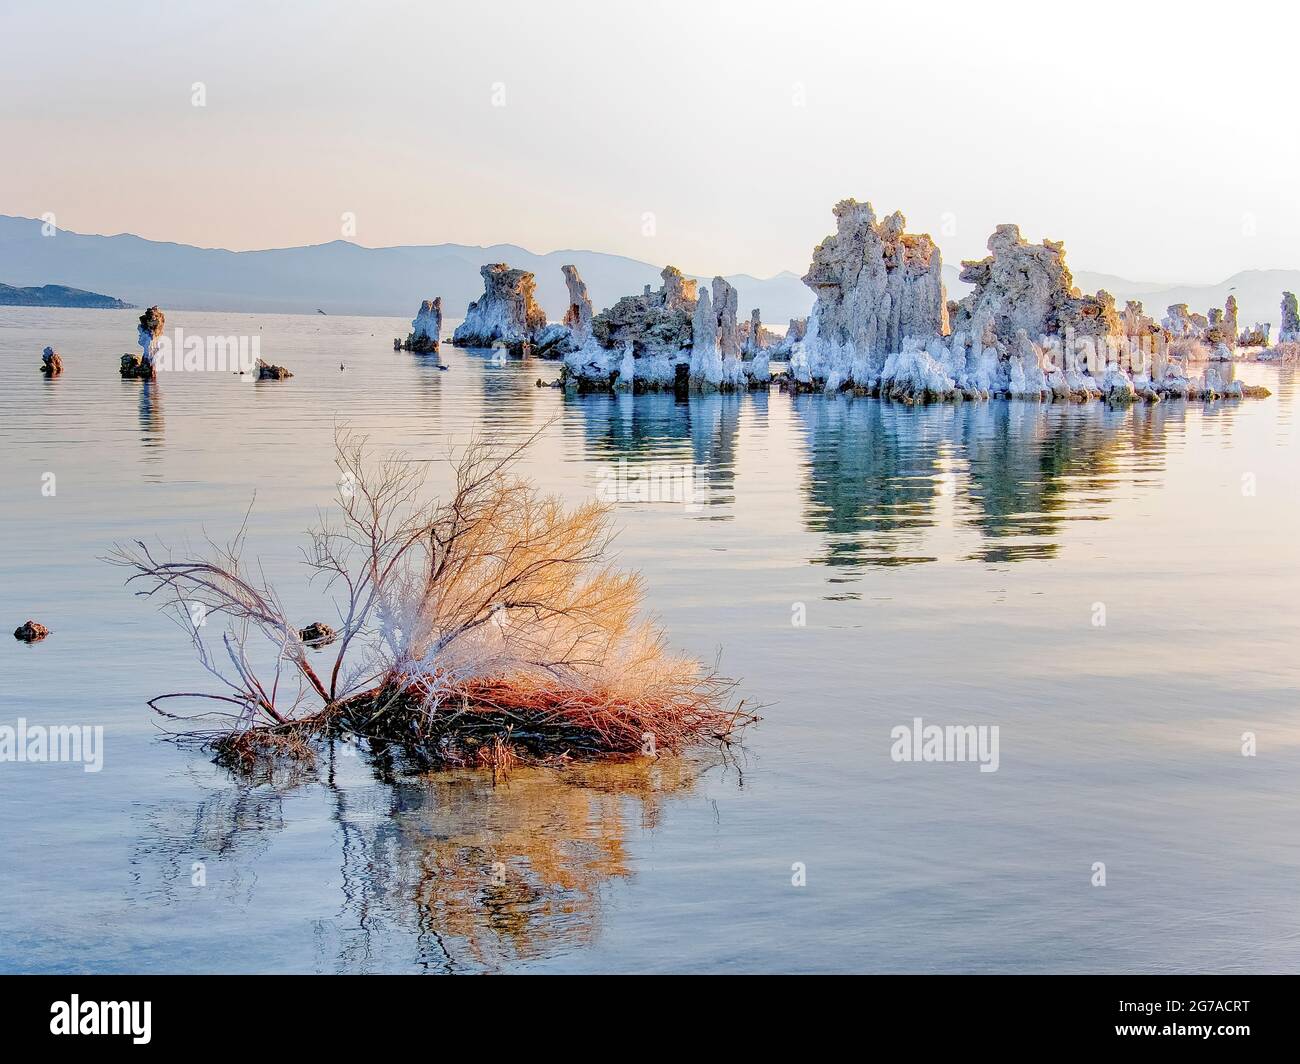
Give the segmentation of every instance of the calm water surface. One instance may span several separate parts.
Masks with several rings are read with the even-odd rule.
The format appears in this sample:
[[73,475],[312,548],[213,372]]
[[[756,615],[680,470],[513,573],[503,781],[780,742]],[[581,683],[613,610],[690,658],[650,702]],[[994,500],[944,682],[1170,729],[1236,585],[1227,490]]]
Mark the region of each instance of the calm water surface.
[[[0,969],[24,971],[1300,971],[1300,665],[1296,662],[1300,460],[1289,371],[1245,366],[1239,375],[1275,389],[1270,401],[1106,409],[1001,402],[920,409],[828,397],[572,397],[534,385],[557,367],[445,350],[442,362],[390,350],[408,322],[384,319],[168,313],[186,332],[260,335],[263,355],[296,371],[293,381],[256,383],[221,374],[174,374],[151,386],[117,378],[117,356],[134,348],[134,313],[0,308],[1,620],[6,631],[32,616],[54,632],[34,647],[0,639],[0,723],[104,725],[104,767],[0,763]],[[100,559],[117,539],[225,540],[255,495],[249,547],[303,619],[335,620],[298,559],[302,532],[337,496],[332,440],[338,421],[429,462],[431,487],[446,485],[446,449],[474,432],[511,441],[544,427],[525,472],[572,502],[591,497],[611,474],[692,472],[696,502],[620,502],[618,560],[645,573],[649,602],[681,649],[720,662],[765,709],[736,767],[704,758],[518,773],[504,786],[472,771],[407,778],[337,750],[305,779],[242,780],[162,740],[144,700],[165,690],[210,689],[183,634]],[[1001,768],[892,762],[890,729],[920,716],[927,722],[999,725]],[[35,369],[47,342],[64,353],[65,378],[47,383]],[[1242,732],[1258,735],[1258,757],[1241,756]],[[1094,862],[1105,862],[1107,886],[1091,887]],[[794,863],[806,866],[806,887],[791,886]]]

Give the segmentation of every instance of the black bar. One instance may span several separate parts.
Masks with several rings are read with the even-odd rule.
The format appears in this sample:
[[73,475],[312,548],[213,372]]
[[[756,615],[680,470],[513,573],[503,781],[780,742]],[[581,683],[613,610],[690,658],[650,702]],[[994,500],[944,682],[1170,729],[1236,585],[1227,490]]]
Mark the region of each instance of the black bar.
[[[8,1048],[102,1050],[112,1043],[128,1052],[254,1046],[260,1059],[272,1052],[326,1050],[335,1055],[353,1046],[374,1053],[414,1046],[522,1053],[559,1051],[614,1054],[655,1044],[677,1052],[699,1042],[702,1023],[729,1047],[775,1045],[766,1041],[774,1032],[805,1040],[809,1050],[830,1038],[852,1037],[859,1047],[923,1054],[943,1047],[990,1054],[1012,1049],[1049,1051],[1131,1046],[1135,1051],[1241,1053],[1292,1046],[1300,980],[1293,976],[1064,976],[630,977],[538,977],[525,985],[480,979],[431,981],[411,976],[0,976],[0,1016]],[[66,1017],[75,994],[83,1017],[120,1020],[126,1034],[52,1033],[51,1026]],[[120,1008],[103,1012],[98,1002],[139,1003],[134,1018],[144,1020],[143,1003],[149,1002],[147,1034]]]

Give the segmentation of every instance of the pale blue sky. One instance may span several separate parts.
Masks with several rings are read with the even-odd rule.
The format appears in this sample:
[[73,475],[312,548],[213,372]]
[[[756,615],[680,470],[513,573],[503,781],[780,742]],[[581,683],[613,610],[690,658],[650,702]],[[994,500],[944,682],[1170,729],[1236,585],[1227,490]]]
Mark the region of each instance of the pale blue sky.
[[[340,237],[342,212],[355,212],[358,244],[514,242],[539,252],[574,247],[614,252],[703,274],[806,269],[812,246],[832,229],[831,204],[849,194],[907,214],[913,228],[932,232],[949,262],[980,255],[995,224],[1017,221],[1029,237],[1064,239],[1073,266],[1152,280],[1216,281],[1242,268],[1300,267],[1300,140],[1295,134],[1294,55],[1300,51],[1300,15],[1263,3],[1156,5],[1100,2],[1060,10],[1041,3],[867,5],[797,2],[553,3],[59,3],[0,0],[0,213],[34,216],[53,210],[61,227],[241,249],[323,242]],[[207,106],[191,106],[193,82],[205,82]]]

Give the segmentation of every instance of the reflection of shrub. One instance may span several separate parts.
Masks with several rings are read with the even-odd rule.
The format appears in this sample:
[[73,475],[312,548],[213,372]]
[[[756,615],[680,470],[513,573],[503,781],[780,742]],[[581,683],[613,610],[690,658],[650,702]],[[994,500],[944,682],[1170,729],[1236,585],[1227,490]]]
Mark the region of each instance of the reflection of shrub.
[[[339,598],[338,648],[328,671],[312,666],[301,633],[258,568],[247,572],[240,558],[244,531],[209,559],[159,559],[144,542],[118,548],[111,560],[129,567],[142,595],[166,599],[190,634],[203,665],[226,686],[223,694],[170,693],[150,701],[158,712],[166,699],[206,698],[224,707],[204,730],[190,731],[236,763],[309,751],[308,740],[326,731],[345,731],[400,748],[424,764],[481,764],[505,771],[516,761],[683,749],[700,743],[727,744],[736,729],[753,720],[733,699],[733,685],[696,661],[669,654],[663,631],[638,616],[643,592],[639,579],[607,565],[611,511],[595,501],[570,509],[509,472],[523,447],[507,452],[472,443],[456,463],[453,493],[445,502],[421,502],[422,466],[401,456],[373,462],[363,440],[339,436],[336,462],[342,474],[342,521],[311,531],[307,562]],[[218,653],[207,644],[208,625],[193,622],[196,611],[228,621]],[[269,663],[257,666],[249,656],[256,648]]]

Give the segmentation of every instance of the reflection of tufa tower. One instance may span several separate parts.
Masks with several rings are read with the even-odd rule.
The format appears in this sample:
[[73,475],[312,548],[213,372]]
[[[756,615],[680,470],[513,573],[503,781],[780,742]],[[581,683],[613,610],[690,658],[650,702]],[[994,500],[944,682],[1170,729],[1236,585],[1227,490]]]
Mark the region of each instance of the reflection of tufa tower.
[[761,392],[746,396],[718,393],[682,400],[669,393],[654,393],[618,399],[603,395],[566,397],[581,418],[584,458],[612,467],[624,469],[641,484],[659,478],[690,475],[690,503],[700,506],[725,506],[733,501],[742,404],[748,402],[750,410],[766,411],[767,395]]
[[931,531],[942,523],[938,486],[946,471],[954,478],[956,530],[969,543],[960,548],[964,560],[1000,564],[1054,556],[1072,519],[1105,519],[1125,452],[1142,451],[1148,469],[1161,463],[1165,444],[1164,419],[1179,415],[1164,410],[1165,403],[1137,414],[1065,404],[1002,403],[917,407],[875,402],[829,401],[817,396],[797,396],[793,409],[807,436],[808,470],[805,524],[810,532],[825,534],[824,548],[814,562],[854,571],[936,561],[941,545]]

